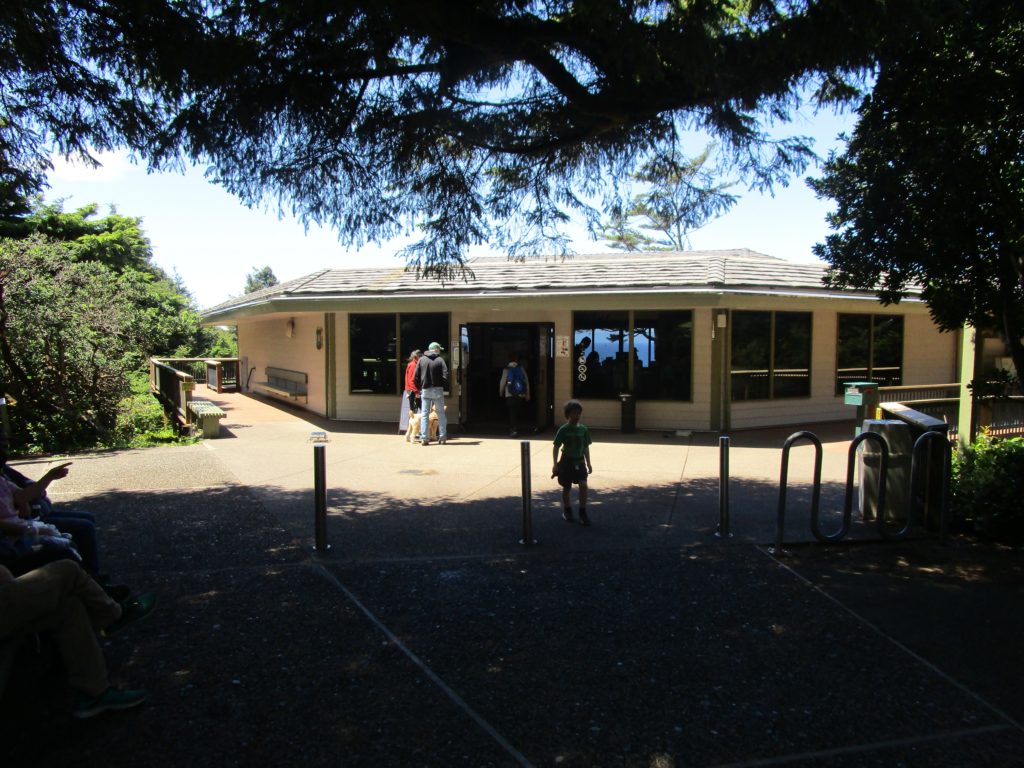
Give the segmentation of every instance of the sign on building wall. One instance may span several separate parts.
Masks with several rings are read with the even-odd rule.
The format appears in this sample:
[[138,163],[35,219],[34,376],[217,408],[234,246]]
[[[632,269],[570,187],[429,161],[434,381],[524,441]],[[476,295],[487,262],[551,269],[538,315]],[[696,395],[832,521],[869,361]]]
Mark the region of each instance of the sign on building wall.
[[556,336],[556,357],[570,357],[571,353],[570,340],[570,336]]

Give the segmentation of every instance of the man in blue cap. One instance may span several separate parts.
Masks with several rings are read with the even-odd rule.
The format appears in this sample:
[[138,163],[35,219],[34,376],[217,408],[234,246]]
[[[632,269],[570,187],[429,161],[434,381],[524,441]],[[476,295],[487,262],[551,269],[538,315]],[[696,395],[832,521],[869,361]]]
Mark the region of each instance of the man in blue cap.
[[427,351],[419,361],[415,372],[414,381],[421,391],[422,413],[420,425],[420,439],[423,446],[429,445],[429,418],[432,405],[436,411],[438,422],[438,436],[439,444],[445,444],[447,439],[447,422],[445,410],[444,395],[449,385],[449,373],[446,363],[440,354],[444,348],[436,341],[429,344]]

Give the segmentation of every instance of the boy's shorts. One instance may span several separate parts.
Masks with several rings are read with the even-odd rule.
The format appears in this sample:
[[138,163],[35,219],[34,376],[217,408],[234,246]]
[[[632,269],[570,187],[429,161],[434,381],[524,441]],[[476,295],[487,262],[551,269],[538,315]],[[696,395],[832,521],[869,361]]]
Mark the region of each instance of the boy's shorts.
[[559,485],[563,487],[570,487],[573,483],[580,484],[586,484],[588,475],[586,464],[583,459],[577,460],[571,460],[563,457],[559,459],[557,466],[557,480]]

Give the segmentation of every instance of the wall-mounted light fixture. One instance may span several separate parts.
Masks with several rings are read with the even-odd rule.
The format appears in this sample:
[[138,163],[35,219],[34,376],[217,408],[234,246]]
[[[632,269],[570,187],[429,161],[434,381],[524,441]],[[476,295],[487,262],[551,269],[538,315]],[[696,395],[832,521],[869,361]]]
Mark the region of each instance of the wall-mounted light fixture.
[[315,345],[317,350],[322,349],[323,345],[323,327],[317,327],[315,333]]
[[295,327],[295,323],[294,318],[289,318],[285,325],[285,336],[289,338],[293,338]]

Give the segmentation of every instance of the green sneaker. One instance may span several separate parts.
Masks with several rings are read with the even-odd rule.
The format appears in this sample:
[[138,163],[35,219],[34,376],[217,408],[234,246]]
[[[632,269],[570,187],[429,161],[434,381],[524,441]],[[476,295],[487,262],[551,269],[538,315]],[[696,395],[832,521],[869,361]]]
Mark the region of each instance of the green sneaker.
[[129,625],[145,617],[155,608],[157,599],[155,593],[144,593],[131,600],[121,603],[122,613],[120,618],[102,630],[102,634],[107,637],[113,636]]
[[98,696],[92,697],[81,694],[76,701],[72,714],[77,719],[85,719],[93,717],[107,711],[128,709],[138,706],[146,699],[147,693],[142,690],[119,690],[111,687]]

